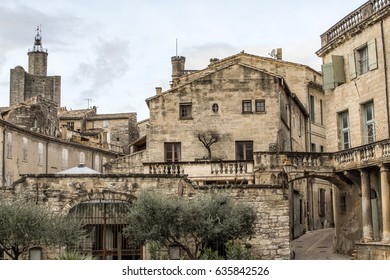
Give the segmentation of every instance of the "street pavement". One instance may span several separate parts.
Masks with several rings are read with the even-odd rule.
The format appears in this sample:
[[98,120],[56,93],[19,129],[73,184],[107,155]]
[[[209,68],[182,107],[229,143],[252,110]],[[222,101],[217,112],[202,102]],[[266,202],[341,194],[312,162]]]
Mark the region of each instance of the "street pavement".
[[351,256],[340,254],[333,252],[333,246],[334,228],[328,228],[312,231],[308,231],[303,235],[296,239],[292,241],[292,249],[295,254],[295,260],[350,260],[353,258]]

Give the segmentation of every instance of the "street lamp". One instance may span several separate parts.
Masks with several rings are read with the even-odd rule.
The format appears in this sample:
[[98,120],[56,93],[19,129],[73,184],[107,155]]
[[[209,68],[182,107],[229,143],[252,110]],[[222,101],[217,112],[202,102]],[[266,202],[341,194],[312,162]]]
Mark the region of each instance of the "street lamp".
[[283,169],[287,176],[287,178],[292,170],[293,166],[293,165],[289,159],[285,159],[283,163]]

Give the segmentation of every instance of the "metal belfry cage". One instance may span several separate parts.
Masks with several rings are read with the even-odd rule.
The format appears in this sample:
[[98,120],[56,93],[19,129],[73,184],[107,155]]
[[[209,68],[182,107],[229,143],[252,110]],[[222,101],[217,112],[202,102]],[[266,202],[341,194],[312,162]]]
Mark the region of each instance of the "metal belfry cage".
[[116,260],[137,260],[142,259],[142,252],[141,247],[134,244],[121,233],[126,224],[126,214],[131,206],[130,202],[118,200],[91,200],[79,204],[72,208],[68,213],[81,220],[87,232],[87,234],[77,251],[87,255],[91,255],[95,258],[99,259]]

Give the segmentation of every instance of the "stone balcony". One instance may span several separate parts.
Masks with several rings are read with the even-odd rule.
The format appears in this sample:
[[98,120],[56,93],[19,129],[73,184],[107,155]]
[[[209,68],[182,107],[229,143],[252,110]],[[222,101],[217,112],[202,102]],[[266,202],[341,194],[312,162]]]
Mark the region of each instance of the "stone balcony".
[[379,141],[361,146],[333,153],[333,164],[335,168],[335,171],[342,171],[363,168],[378,165],[382,163],[386,163],[390,162],[390,138],[385,140]]
[[321,35],[321,47],[323,47],[332,41],[340,37],[350,30],[362,24],[369,18],[374,15],[376,15],[380,12],[386,7],[390,5],[390,0],[372,0],[367,2],[349,14]]
[[390,163],[390,139],[383,140],[353,148],[332,153],[289,152],[255,152],[255,170],[274,172],[283,172],[283,165],[286,160],[290,161],[294,167],[292,171],[294,177],[308,177],[329,178],[333,177],[336,173],[351,170],[355,170],[374,166],[378,166],[384,163]]
[[181,162],[169,163],[165,162],[149,163],[143,163],[145,168],[144,173],[155,174],[187,175],[192,180],[200,185],[207,184],[229,183],[250,184],[254,184],[254,166],[253,161],[194,161],[190,162]]

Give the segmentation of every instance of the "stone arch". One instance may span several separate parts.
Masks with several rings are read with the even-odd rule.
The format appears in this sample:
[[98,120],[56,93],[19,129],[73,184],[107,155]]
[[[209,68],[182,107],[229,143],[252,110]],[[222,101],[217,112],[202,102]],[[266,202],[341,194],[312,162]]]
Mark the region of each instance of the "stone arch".
[[93,200],[109,200],[126,201],[131,203],[135,201],[136,199],[137,198],[133,195],[128,193],[121,192],[117,192],[107,191],[106,192],[102,192],[90,193],[80,194],[76,197],[74,198],[64,205],[61,212],[65,215],[68,214],[71,209],[81,203]]
[[347,182],[335,174],[330,175],[326,175],[315,173],[316,172],[310,173],[306,173],[304,172],[302,176],[298,176],[293,178],[294,179],[289,180],[289,183],[292,182],[300,180],[305,179],[315,178],[327,181],[331,183],[336,186],[339,190],[347,190],[351,188],[351,184]]

